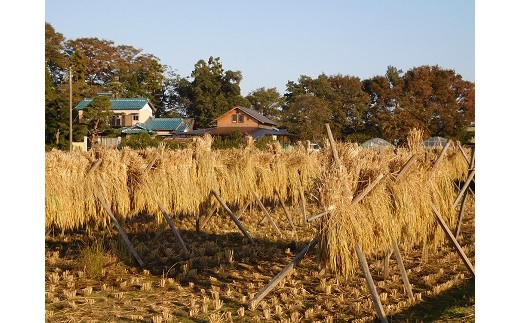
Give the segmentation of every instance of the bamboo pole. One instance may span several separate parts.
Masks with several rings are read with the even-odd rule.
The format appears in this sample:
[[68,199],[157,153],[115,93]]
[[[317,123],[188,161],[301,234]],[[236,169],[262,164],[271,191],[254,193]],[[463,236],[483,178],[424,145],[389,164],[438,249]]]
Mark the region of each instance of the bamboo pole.
[[359,245],[357,243],[355,247],[359,262],[361,266],[369,289],[371,294],[372,300],[376,309],[376,311],[380,321],[384,323],[388,323],[385,313],[378,294],[373,280],[369,270],[368,264],[364,255]]
[[283,268],[281,272],[274,277],[267,285],[258,292],[252,300],[250,304],[251,310],[254,310],[262,299],[273,289],[277,286],[280,281],[284,278],[293,270],[294,266],[298,264],[312,247],[314,247],[318,242],[320,238],[316,237],[305,247],[300,252],[290,263]]
[[187,255],[191,255],[187,248],[179,232],[170,217],[165,210],[159,200],[155,199],[158,204],[162,214],[169,226],[173,232],[177,240],[181,245],[182,249],[184,250]]
[[392,246],[396,257],[403,282],[407,295],[409,299],[413,299],[413,294],[410,283],[409,282],[406,270],[401,255],[400,251],[396,242],[395,239],[392,239]]
[[[253,194],[257,202],[261,208],[264,214],[264,217],[268,217],[267,218],[271,224],[275,229],[280,236],[283,236],[280,230],[274,221],[265,207],[256,193],[257,192],[252,191]],[[264,220],[262,219],[260,222],[261,222]]]
[[129,239],[124,230],[115,217],[112,213],[106,201],[100,192],[96,192],[96,196],[101,203],[103,207],[110,217],[114,223],[114,224],[118,230],[127,246],[141,267],[143,267],[144,263],[133,246]]
[[211,192],[226,211],[231,217],[234,222],[241,231],[248,239],[252,244],[256,244],[255,243],[252,238],[247,231],[226,204],[220,197],[217,192],[213,189],[211,189]]
[[451,242],[455,247],[459,255],[470,272],[475,276],[475,271],[473,266],[470,261],[465,254],[460,245],[455,238],[442,218],[442,217],[437,209],[433,203],[432,204],[432,208],[437,219],[443,230],[448,237]]
[[452,205],[454,207],[456,207],[458,203],[466,191],[471,182],[471,181],[475,175],[475,170],[473,169],[469,175],[466,181]]

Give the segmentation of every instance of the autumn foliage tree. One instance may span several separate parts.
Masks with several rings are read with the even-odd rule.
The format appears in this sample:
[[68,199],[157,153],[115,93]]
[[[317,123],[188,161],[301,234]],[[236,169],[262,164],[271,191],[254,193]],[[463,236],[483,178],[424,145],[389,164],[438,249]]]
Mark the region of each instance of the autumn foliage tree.
[[419,66],[411,69],[404,74],[393,67],[389,67],[385,76],[377,76],[364,82],[364,90],[370,94],[372,101],[368,115],[368,120],[373,126],[375,131],[380,137],[395,139],[404,142],[408,131],[413,128],[421,129],[426,137],[439,136],[462,140],[466,134],[465,130],[474,120],[474,83],[462,80],[462,77],[451,70],[446,70],[436,66]]

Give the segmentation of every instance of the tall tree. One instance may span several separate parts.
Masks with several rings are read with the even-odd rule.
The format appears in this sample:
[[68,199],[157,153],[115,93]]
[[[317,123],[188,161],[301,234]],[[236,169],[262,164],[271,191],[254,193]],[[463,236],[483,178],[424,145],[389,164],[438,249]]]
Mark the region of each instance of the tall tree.
[[[315,79],[302,75],[297,83],[292,81],[287,84],[287,92],[285,96],[287,100],[287,104],[284,108],[285,111],[292,103],[297,101],[299,97],[309,95],[319,98],[326,102],[330,113],[330,117],[327,121],[330,125],[334,136],[339,139],[345,139],[349,135],[365,131],[367,126],[365,120],[365,115],[370,103],[370,97],[363,89],[361,80],[358,77],[346,76],[340,74],[332,76],[321,74]],[[324,132],[323,126],[321,131]],[[289,123],[291,119],[287,119]]]
[[67,63],[67,59],[64,52],[64,43],[65,39],[63,35],[55,31],[54,27],[50,24],[46,22],[45,25],[45,58],[46,68],[48,69],[52,83],[55,84],[60,83],[64,81],[64,73],[68,66]]
[[195,64],[194,69],[191,75],[193,79],[191,82],[185,79],[179,80],[178,85],[178,100],[185,104],[186,116],[193,117],[198,128],[202,128],[210,126],[212,122],[221,114],[235,106],[246,106],[249,102],[240,95],[240,83],[242,76],[240,71],[225,71],[218,57],[216,58],[210,57],[208,61],[200,60]]
[[266,116],[274,121],[279,121],[281,116],[281,107],[283,103],[283,98],[277,90],[276,88],[268,88],[262,87],[249,93],[246,97],[250,104],[250,107],[255,110]]
[[423,130],[425,136],[439,136],[462,140],[465,134],[465,129],[474,119],[474,83],[465,81],[455,71],[443,69],[437,66],[426,66],[414,67],[401,76],[402,72],[390,66],[385,77],[378,76],[364,82],[364,89],[370,94],[372,101],[371,107],[369,112],[370,120],[381,136],[388,140],[396,139],[403,142],[410,129],[415,128]]
[[289,131],[298,134],[301,139],[315,141],[319,141],[325,137],[324,127],[325,123],[330,123],[332,112],[326,100],[309,94],[304,95],[300,95],[286,107],[284,121],[287,126]]

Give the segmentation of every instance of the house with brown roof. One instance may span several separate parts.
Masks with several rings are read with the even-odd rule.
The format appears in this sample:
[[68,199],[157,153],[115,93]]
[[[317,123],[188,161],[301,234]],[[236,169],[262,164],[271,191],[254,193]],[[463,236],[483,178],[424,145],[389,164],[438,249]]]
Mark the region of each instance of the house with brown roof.
[[245,135],[249,135],[254,139],[258,139],[264,136],[272,135],[276,137],[280,136],[287,137],[292,137],[296,135],[277,129],[278,124],[256,111],[252,109],[241,107],[235,107],[224,113],[214,120],[216,127],[195,130],[183,133],[186,135],[202,135],[207,134],[221,136],[225,136],[234,131],[238,131]]

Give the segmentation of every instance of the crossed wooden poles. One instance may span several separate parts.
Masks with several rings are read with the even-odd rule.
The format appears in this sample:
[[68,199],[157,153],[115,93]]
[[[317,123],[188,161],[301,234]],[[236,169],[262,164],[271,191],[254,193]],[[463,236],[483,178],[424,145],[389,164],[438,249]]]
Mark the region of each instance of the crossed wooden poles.
[[[471,171],[453,204],[454,209],[462,199],[455,235],[454,236],[434,204],[432,202],[432,209],[438,222],[468,269],[474,277],[476,271],[456,239],[460,232],[464,206],[467,198],[469,186],[475,175],[474,162],[474,151],[470,162],[462,148],[458,145],[469,165]],[[250,303],[250,307],[253,311],[263,298],[273,289],[277,286],[279,282],[289,274],[293,269],[319,241],[319,237],[315,237],[294,257],[292,261],[263,288],[253,298]],[[360,246],[356,243],[355,250],[372,298],[378,316],[381,322],[388,322],[370,272],[368,264]],[[127,246],[141,267],[145,264],[136,251],[122,227],[112,213],[109,206],[101,192],[97,191],[96,196],[118,230]],[[396,240],[392,238],[392,249],[385,258],[385,273],[390,255],[394,252],[397,261],[407,295],[412,300],[413,294]],[[230,209],[215,190],[211,189],[208,199],[213,195],[229,215],[246,238],[253,244],[255,243],[251,236],[234,213]],[[170,217],[164,209],[160,202],[156,200],[163,216],[180,244],[185,253],[190,254],[181,236]],[[381,173],[360,193],[352,199],[351,205],[359,203],[387,175]],[[335,142],[328,124],[325,124],[336,167],[341,171],[342,167],[337,151]],[[256,193],[252,191],[253,195],[265,215],[260,222],[267,218],[280,236],[281,232]],[[302,200],[302,209],[305,221],[309,223],[326,215],[336,207],[330,206],[325,212],[306,218],[305,205]],[[415,153],[405,164],[395,178],[396,181],[403,177],[417,158]],[[432,174],[446,153],[451,141],[447,142],[431,169]],[[279,197],[287,219],[293,229],[296,230],[278,191],[276,192]],[[88,177],[99,165],[102,159],[98,159],[87,173]],[[215,207],[208,215],[202,226],[207,222],[214,212]],[[150,169],[156,158],[147,166],[146,170]],[[197,230],[199,230],[199,220],[197,220]],[[243,209],[238,211],[242,213]]]
[[[144,261],[140,257],[127,235],[124,229],[113,214],[106,200],[101,192],[98,190],[94,193],[102,206],[107,213],[117,229],[125,243],[127,247],[141,267],[145,265]],[[242,224],[239,219],[231,210],[215,190],[211,189],[207,201],[209,204],[209,200],[213,195],[223,208],[229,215],[233,221],[247,239],[254,245],[255,243],[253,239],[247,230]],[[156,200],[163,216],[174,234],[176,239],[181,246],[186,255],[191,255],[185,243],[176,227],[175,226],[170,216],[166,211],[158,199]],[[256,201],[261,208],[264,214],[264,218],[260,221],[261,223],[266,217],[279,235],[283,235],[268,211],[256,193],[253,190],[252,193]],[[281,196],[277,189],[276,191],[280,202],[284,210],[285,215],[294,232],[296,228],[293,223]],[[199,219],[196,220],[197,232],[205,225],[216,209],[216,206],[208,215],[202,224],[202,226],[199,226]],[[94,172],[101,163],[102,159],[98,159],[91,167],[85,176],[88,176]],[[145,171],[149,171],[152,167],[159,155],[156,155],[150,163],[146,166]],[[238,211],[242,213],[243,209]]]
[[[281,272],[271,279],[271,281],[258,292],[250,302],[250,308],[254,310],[265,296],[278,285],[278,283],[290,273],[293,269],[304,257],[319,241],[319,237],[315,237],[302,250],[299,254],[295,256],[291,262],[283,268]],[[360,247],[356,242],[355,250],[373,301],[378,317],[381,322],[388,322],[382,305],[370,272],[368,264]],[[387,271],[388,263],[391,253],[395,253],[402,279],[408,298],[413,299],[413,295],[402,257],[395,239],[392,239],[392,251],[388,253],[385,259],[385,271]],[[475,275],[474,268],[441,216],[435,205],[432,204],[432,208],[439,224],[454,246],[470,272]],[[380,174],[360,193],[351,200],[351,206],[361,201],[386,175]],[[327,135],[331,146],[336,167],[341,171],[342,167],[336,147],[329,125],[326,124]],[[402,178],[409,170],[413,162],[418,158],[415,153],[405,164],[398,174],[396,175],[395,180]],[[450,142],[445,146],[431,169],[432,173],[437,168],[441,160],[447,152]],[[474,169],[470,174],[459,195],[464,195],[464,202],[466,195],[466,190],[474,176]],[[308,223],[328,214],[331,209],[329,206],[329,210],[314,216],[308,218],[304,215]],[[455,208],[460,198],[458,196],[452,206]],[[457,230],[459,230],[462,216],[459,216]]]

